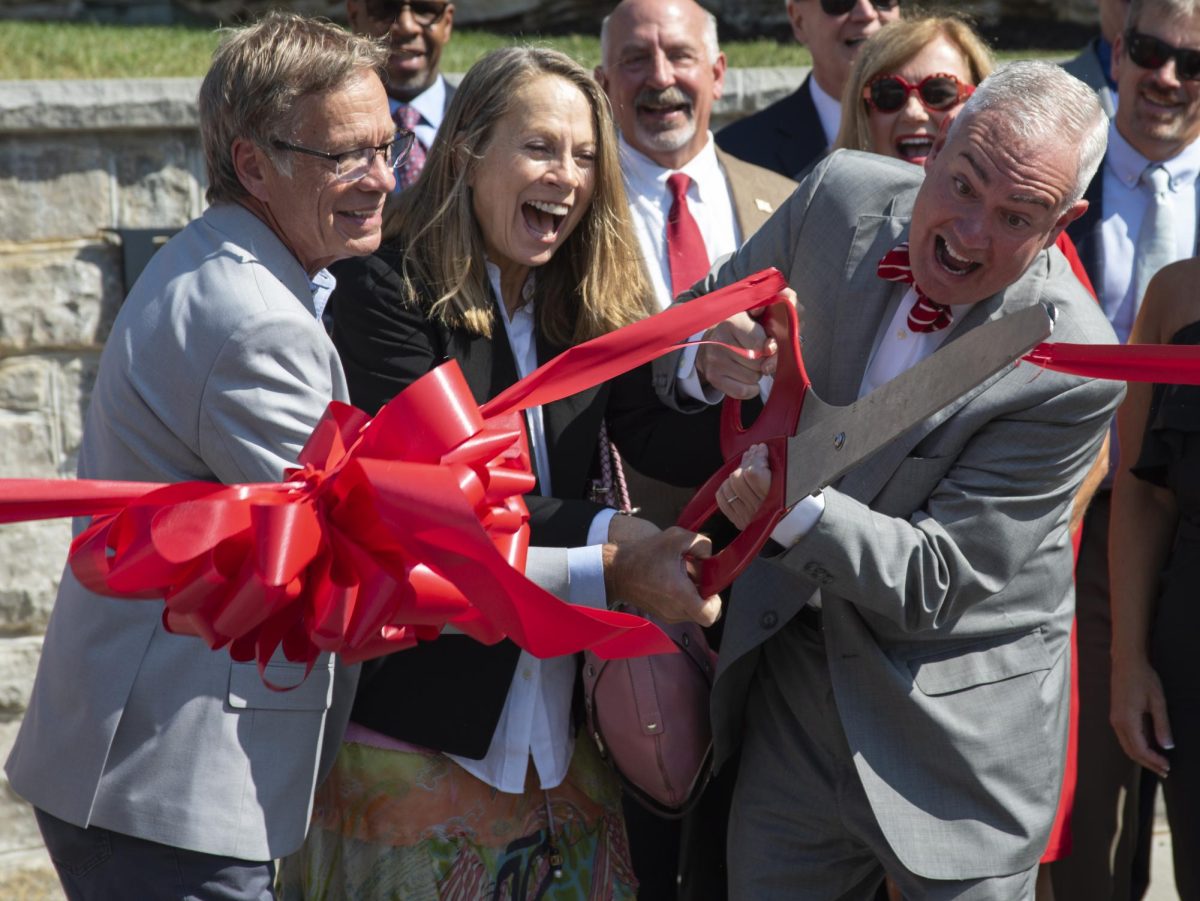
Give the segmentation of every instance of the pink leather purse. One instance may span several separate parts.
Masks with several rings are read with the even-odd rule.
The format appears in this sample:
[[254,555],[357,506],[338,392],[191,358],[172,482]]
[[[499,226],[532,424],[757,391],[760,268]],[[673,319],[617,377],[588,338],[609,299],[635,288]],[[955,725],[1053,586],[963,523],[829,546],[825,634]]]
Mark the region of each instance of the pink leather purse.
[[[709,647],[701,628],[695,623],[666,624],[655,620],[680,648],[679,653],[620,660],[605,660],[585,651],[583,679],[587,729],[604,757],[610,760],[632,796],[657,815],[673,818],[684,815],[700,796],[711,772],[712,742],[709,703],[717,656]],[[641,613],[631,607],[619,606],[627,612]]]

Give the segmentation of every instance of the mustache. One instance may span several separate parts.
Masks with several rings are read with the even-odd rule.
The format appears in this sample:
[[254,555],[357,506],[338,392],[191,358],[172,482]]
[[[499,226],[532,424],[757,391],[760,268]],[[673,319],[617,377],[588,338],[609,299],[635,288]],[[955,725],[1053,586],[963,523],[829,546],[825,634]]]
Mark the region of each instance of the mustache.
[[692,98],[676,85],[659,90],[647,89],[640,92],[635,99],[635,104],[640,107],[663,108],[677,106],[686,106],[690,112],[692,105]]

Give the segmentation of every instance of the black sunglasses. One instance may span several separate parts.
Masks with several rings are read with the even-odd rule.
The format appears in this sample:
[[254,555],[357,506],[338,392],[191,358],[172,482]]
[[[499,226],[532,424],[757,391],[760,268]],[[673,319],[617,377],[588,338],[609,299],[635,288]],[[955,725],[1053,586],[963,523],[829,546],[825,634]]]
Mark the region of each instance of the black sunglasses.
[[[847,14],[854,8],[859,0],[820,0],[820,5],[824,13],[831,16],[838,16]],[[877,11],[885,11],[893,9],[899,5],[900,0],[870,0]]]
[[1176,74],[1182,80],[1200,80],[1200,50],[1175,47],[1156,37],[1142,33],[1130,28],[1125,35],[1125,45],[1130,59],[1138,67],[1149,70],[1157,70],[1166,64],[1168,60],[1174,59]]
[[929,111],[942,111],[947,110],[966,100],[975,90],[974,86],[960,81],[952,74],[937,73],[929,75],[913,85],[897,74],[881,74],[871,79],[863,89],[862,96],[869,109],[887,113],[898,111],[905,105],[910,94],[916,93],[923,106]]
[[447,0],[401,0],[397,2],[390,0],[367,0],[366,10],[369,17],[379,22],[395,23],[406,6],[409,10],[412,17],[417,24],[423,27],[431,26],[442,18],[450,4]]

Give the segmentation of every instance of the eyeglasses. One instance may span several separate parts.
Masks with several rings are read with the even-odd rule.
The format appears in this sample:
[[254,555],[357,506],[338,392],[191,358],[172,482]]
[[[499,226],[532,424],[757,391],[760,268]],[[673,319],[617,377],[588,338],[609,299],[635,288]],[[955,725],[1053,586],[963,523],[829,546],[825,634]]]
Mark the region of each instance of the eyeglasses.
[[407,158],[414,140],[414,134],[410,131],[398,131],[389,142],[373,147],[358,148],[340,153],[332,153],[292,144],[276,139],[271,142],[277,149],[306,154],[335,162],[335,179],[341,183],[355,182],[362,179],[369,173],[376,157],[381,155],[387,168],[394,170]]
[[1149,70],[1156,70],[1165,65],[1168,60],[1174,59],[1177,77],[1183,80],[1200,80],[1200,50],[1175,47],[1156,37],[1130,29],[1125,33],[1125,44],[1130,59],[1138,67]]
[[402,0],[398,3],[391,0],[368,0],[365,7],[368,16],[378,22],[387,22],[389,26],[399,18],[404,8],[408,7],[413,20],[422,27],[432,26],[442,18],[450,4],[444,0]]
[[909,83],[899,75],[883,74],[872,78],[863,89],[862,96],[869,109],[887,113],[896,112],[905,105],[910,94],[916,93],[923,106],[929,111],[945,111],[962,102],[974,92],[975,86],[961,82],[952,74],[939,73],[928,75],[916,84]]
[[[838,16],[848,14],[856,5],[859,0],[820,0],[820,5],[824,13],[831,16]],[[870,0],[877,11],[885,11],[893,9],[899,5],[900,0]]]

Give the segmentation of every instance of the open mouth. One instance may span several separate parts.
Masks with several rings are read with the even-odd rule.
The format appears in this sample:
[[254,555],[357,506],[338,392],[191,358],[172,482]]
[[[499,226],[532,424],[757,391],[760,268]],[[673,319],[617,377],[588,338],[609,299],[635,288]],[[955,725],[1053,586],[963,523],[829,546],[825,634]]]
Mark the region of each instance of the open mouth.
[[343,210],[336,212],[339,217],[349,221],[352,224],[358,227],[365,227],[380,221],[382,210],[382,204],[378,204],[368,209],[358,210]]
[[909,135],[898,138],[895,143],[895,147],[897,154],[900,158],[913,163],[923,163],[928,156],[934,143],[933,135]]
[[972,273],[979,268],[982,264],[957,255],[951,249],[943,237],[937,236],[935,240],[935,256],[938,262],[946,272],[955,277],[964,277]]
[[562,225],[570,211],[570,207],[564,204],[546,201],[526,201],[522,206],[524,220],[529,231],[540,241],[551,243],[557,238]]

